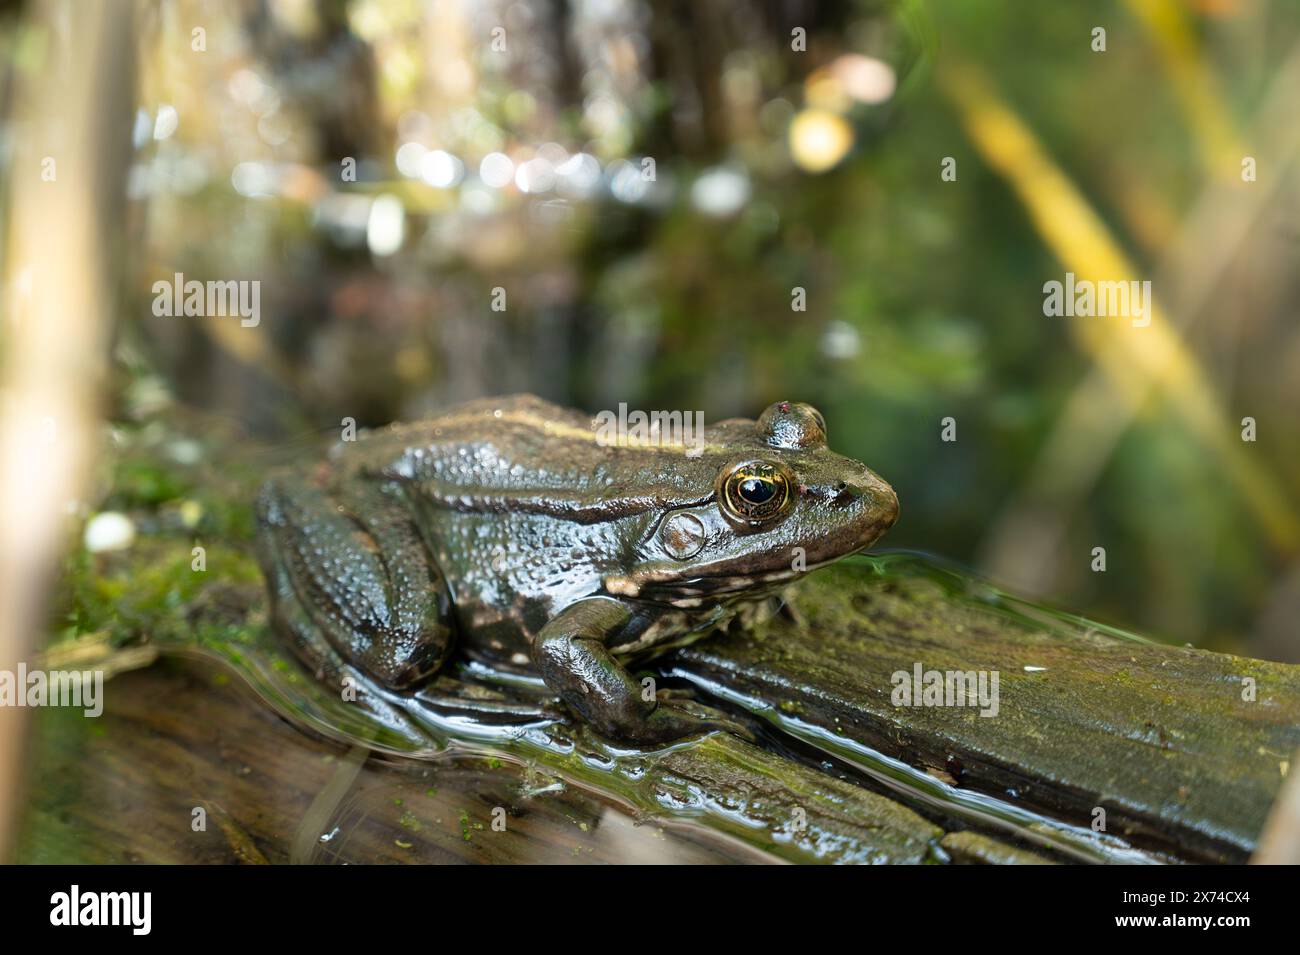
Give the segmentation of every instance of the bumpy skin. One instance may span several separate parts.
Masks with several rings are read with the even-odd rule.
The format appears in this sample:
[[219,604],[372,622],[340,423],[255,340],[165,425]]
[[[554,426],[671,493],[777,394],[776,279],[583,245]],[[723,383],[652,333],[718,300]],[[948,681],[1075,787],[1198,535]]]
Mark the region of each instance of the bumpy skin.
[[[591,417],[527,396],[476,401],[417,424],[397,424],[338,445],[324,465],[271,478],[259,499],[260,549],[277,628],[321,678],[332,681],[353,666],[394,690],[413,690],[435,673],[456,641],[467,653],[515,666],[532,666],[567,704],[604,734],[635,743],[658,744],[716,726],[701,708],[660,698],[648,700],[619,660],[705,633],[738,609],[809,570],[866,548],[896,521],[897,499],[891,488],[867,467],[828,450],[822,417],[808,405],[779,401],[755,421],[731,420],[706,428],[703,446],[624,440],[611,447],[599,439]],[[788,476],[788,504],[775,516],[749,520],[727,504],[738,494],[726,477],[752,461]]]

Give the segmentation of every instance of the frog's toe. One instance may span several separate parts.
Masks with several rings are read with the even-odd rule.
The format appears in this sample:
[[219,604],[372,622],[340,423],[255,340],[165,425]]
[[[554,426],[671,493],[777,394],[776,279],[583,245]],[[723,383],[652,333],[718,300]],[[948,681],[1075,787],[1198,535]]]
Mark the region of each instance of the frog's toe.
[[662,745],[715,732],[727,732],[751,742],[757,741],[754,733],[745,725],[722,711],[689,700],[676,700],[672,702],[662,701],[649,716],[636,727],[629,727],[623,735],[642,745]]
[[694,700],[694,694],[688,689],[682,689],[670,687],[657,687],[655,690],[655,699],[663,703],[669,703],[679,700]]

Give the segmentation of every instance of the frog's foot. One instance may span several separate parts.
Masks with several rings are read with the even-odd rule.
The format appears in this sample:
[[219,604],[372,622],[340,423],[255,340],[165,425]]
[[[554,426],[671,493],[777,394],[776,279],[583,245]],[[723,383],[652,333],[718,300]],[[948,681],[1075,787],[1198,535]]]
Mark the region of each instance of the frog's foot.
[[681,699],[665,700],[661,690],[659,703],[647,719],[648,729],[647,735],[654,738],[653,742],[664,742],[712,732],[727,732],[753,742],[756,738],[750,728],[719,710],[691,700]]
[[602,596],[579,601],[555,616],[539,633],[533,645],[533,659],[548,687],[560,695],[566,704],[603,735],[640,745],[655,746],[722,729],[752,739],[749,730],[717,710],[644,687],[611,654],[606,644],[630,619],[630,611],[619,601]]
[[346,482],[328,492],[306,482],[272,480],[263,489],[257,505],[262,531],[258,549],[270,586],[274,622],[301,658],[329,683],[338,677],[343,664],[353,665],[389,689],[404,690],[420,685],[435,673],[451,648],[450,594],[408,514],[382,486]]

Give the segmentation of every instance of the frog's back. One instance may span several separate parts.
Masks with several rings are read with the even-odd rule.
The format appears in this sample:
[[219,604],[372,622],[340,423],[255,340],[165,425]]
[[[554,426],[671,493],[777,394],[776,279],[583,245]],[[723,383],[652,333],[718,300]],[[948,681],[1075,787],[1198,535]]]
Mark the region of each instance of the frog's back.
[[365,433],[358,441],[337,447],[334,459],[341,467],[417,486],[425,499],[459,511],[543,513],[584,523],[696,503],[708,497],[719,465],[713,448],[666,441],[602,440],[597,418],[527,395],[469,401],[435,417]]

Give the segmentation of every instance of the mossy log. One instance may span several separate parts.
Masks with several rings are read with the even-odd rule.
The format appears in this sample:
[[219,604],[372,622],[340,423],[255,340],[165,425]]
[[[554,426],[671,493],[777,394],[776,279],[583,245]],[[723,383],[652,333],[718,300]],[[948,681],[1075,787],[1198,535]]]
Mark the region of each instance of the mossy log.
[[[912,863],[1139,862],[1242,862],[1250,856],[1300,740],[1300,668],[1158,644],[1003,595],[969,574],[911,554],[859,558],[816,572],[791,589],[785,606],[643,665],[661,684],[729,709],[752,729],[753,741],[722,733],[654,752],[627,751],[562,718],[460,739],[457,724],[422,722],[420,701],[410,700],[411,726],[378,730],[299,670],[267,632],[262,584],[250,555],[249,499],[267,461],[228,454],[217,473],[202,463],[162,467],[172,434],[153,428],[114,461],[108,504],[131,515],[140,533],[129,549],[105,555],[75,554],[69,563],[61,637],[49,649],[46,666],[99,667],[111,675],[104,717],[89,720],[53,708],[37,713],[30,807],[20,833],[20,859],[47,861],[810,861]],[[983,675],[996,700],[902,699],[917,672]],[[463,665],[440,678],[438,688],[489,703],[541,700],[544,688],[484,680]],[[206,558],[200,568],[191,555],[200,541]]]
[[[794,589],[788,607],[762,624],[712,636],[653,664],[661,680],[693,683],[706,696],[757,716],[758,743],[722,734],[626,760],[579,726],[546,727],[555,749],[450,751],[438,757],[366,759],[361,750],[294,730],[221,671],[189,664],[129,672],[113,679],[104,718],[86,721],[59,710],[41,714],[38,769],[21,857],[41,861],[499,861],[576,860],[968,862],[1117,861],[1241,861],[1248,856],[1300,736],[1300,668],[1148,643],[1048,614],[1036,622],[1016,603],[919,559],[899,555],[820,572]],[[911,675],[917,663],[925,670],[983,670],[1000,674],[997,715],[981,716],[978,706],[895,706],[896,673]],[[256,627],[260,592],[248,583],[218,588],[220,612]],[[135,666],[149,657],[135,645],[111,657]],[[57,652],[94,655],[82,640]],[[1255,702],[1242,699],[1244,679],[1255,680]],[[202,807],[209,827],[193,830],[194,809]],[[1105,812],[1105,832],[1094,831],[1099,808]]]

